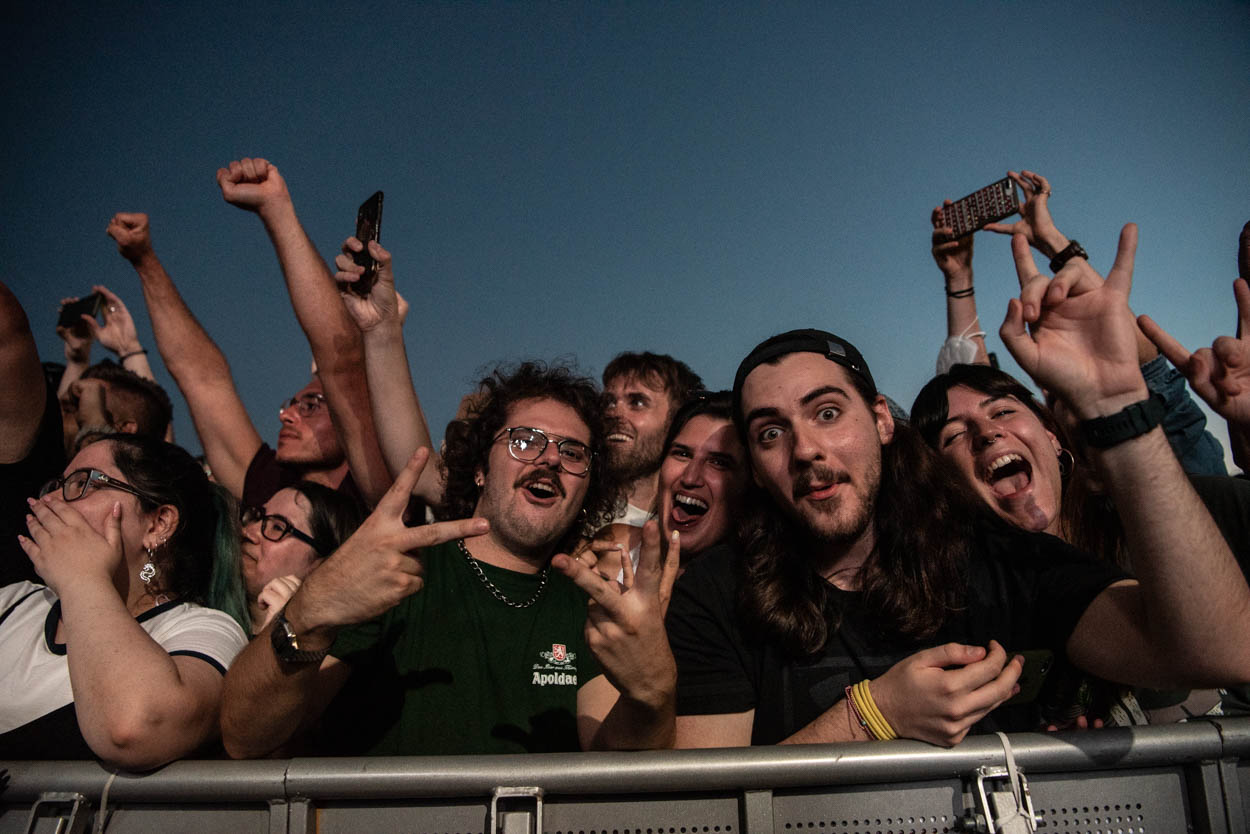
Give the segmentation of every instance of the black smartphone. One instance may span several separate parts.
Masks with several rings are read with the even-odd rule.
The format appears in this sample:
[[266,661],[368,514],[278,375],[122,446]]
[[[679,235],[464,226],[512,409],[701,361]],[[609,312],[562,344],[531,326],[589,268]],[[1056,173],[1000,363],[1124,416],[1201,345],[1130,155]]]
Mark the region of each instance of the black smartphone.
[[356,237],[365,247],[353,255],[354,262],[365,270],[358,280],[348,285],[350,290],[361,297],[367,297],[377,280],[377,263],[368,253],[368,242],[372,240],[380,241],[380,227],[382,216],[383,192],[379,190],[367,199],[359,208],[357,218]]
[[1047,676],[1054,664],[1053,654],[1050,650],[1040,649],[1038,650],[1028,650],[1011,653],[1021,655],[1024,659],[1024,667],[1017,682],[1020,687],[1020,691],[1004,703],[1009,705],[1014,704],[1025,704],[1035,702]]
[[982,228],[987,224],[998,221],[1018,212],[1020,203],[1016,184],[1008,176],[942,208],[943,225],[953,229],[953,239],[964,237]]
[[60,311],[58,321],[58,327],[71,327],[82,324],[81,317],[84,313],[93,317],[98,316],[103,305],[103,296],[96,291],[87,296],[63,306]]

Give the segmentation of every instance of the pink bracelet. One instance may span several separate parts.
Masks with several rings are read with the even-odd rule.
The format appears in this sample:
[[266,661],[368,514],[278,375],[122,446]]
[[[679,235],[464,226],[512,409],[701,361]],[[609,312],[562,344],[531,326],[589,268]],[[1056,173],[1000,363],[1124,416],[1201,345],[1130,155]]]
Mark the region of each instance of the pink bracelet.
[[862,716],[853,695],[852,686],[847,684],[844,691],[845,699],[848,706],[848,710],[864,731],[874,740],[878,740],[867,723]]

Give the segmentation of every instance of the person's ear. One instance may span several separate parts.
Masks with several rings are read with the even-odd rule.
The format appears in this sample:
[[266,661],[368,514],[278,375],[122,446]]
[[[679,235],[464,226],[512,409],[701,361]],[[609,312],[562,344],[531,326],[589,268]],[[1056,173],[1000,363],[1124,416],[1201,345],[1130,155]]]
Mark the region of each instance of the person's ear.
[[878,394],[872,402],[871,407],[875,420],[877,432],[882,445],[887,445],[892,441],[895,429],[895,423],[884,395]]

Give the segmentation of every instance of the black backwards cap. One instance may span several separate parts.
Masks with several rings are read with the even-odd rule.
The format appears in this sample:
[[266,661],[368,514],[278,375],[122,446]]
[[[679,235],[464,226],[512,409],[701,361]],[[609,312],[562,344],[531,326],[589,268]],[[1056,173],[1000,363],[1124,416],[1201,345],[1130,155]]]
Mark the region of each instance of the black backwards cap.
[[842,366],[864,383],[872,396],[877,395],[877,389],[869,368],[862,355],[854,345],[830,332],[814,329],[799,329],[773,336],[756,346],[740,364],[736,373],[733,388],[733,416],[740,430],[744,430],[742,423],[741,401],[742,389],[746,377],[758,366],[792,353],[805,352],[817,353]]

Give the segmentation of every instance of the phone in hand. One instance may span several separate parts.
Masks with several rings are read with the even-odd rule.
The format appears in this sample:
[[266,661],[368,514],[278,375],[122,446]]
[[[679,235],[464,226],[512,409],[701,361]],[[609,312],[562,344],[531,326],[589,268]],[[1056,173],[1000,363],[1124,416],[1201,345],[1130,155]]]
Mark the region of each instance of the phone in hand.
[[372,240],[380,240],[380,226],[382,217],[383,193],[380,189],[362,203],[358,211],[356,233],[356,237],[363,245],[363,249],[353,255],[354,262],[365,270],[358,280],[348,284],[348,289],[361,297],[367,297],[377,280],[377,262],[368,254],[368,243]]
[[1037,650],[1026,650],[1013,653],[1021,655],[1024,660],[1024,666],[1017,683],[1020,687],[1020,692],[1003,703],[1010,705],[1033,703],[1037,698],[1054,663],[1053,651],[1044,649]]
[[948,206],[942,207],[942,223],[953,230],[953,239],[962,238],[982,228],[989,223],[996,222],[1018,212],[1020,204],[1017,186],[1008,176],[964,197]]
[[98,316],[105,300],[99,292],[93,292],[77,301],[65,304],[60,311],[58,321],[58,327],[70,328],[82,324],[81,316],[85,314],[94,317]]

